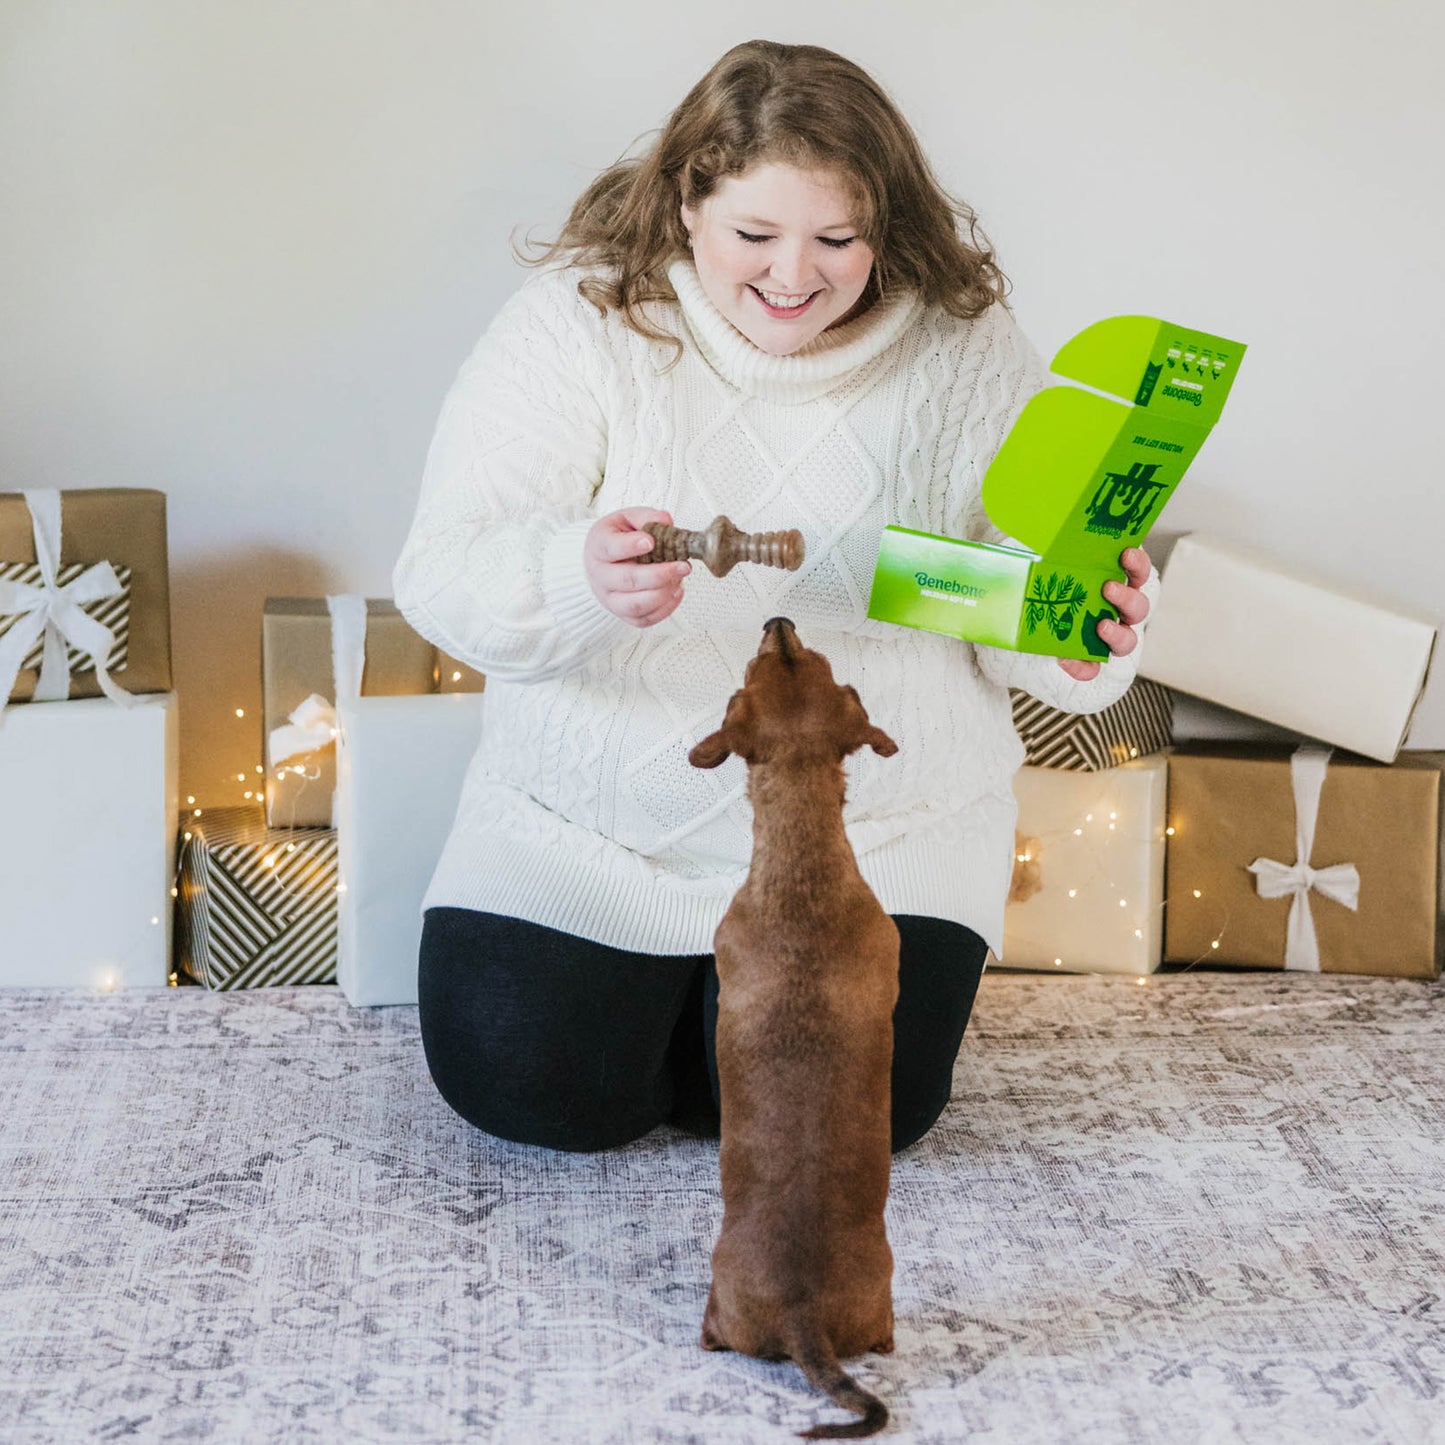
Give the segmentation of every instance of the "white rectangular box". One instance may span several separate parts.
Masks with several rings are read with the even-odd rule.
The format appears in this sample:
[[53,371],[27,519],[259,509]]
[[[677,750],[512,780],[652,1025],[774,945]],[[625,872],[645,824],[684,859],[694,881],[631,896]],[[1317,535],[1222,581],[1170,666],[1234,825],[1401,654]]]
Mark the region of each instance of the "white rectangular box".
[[1383,762],[1394,761],[1424,687],[1437,631],[1431,624],[1289,575],[1269,559],[1233,543],[1188,533],[1177,541],[1162,577],[1160,597],[1141,654],[1140,675],[1214,703]]
[[1168,753],[1159,753],[1099,773],[1025,767],[1015,775],[1015,793],[1019,806],[1018,828],[1029,856],[1025,866],[1037,887],[1029,897],[1010,901],[1006,910],[1002,966],[1145,976],[1157,969],[1162,958]]
[[458,693],[404,697],[362,697],[340,704],[336,803],[340,854],[339,985],[352,1005],[416,1004],[417,1000],[417,961],[422,928],[421,904],[454,818],[464,777],[479,741],[485,694]]
[[178,806],[178,709],[175,693],[149,695],[127,710],[104,698],[12,705],[0,725],[0,985],[16,987],[165,987],[171,970],[172,906]]

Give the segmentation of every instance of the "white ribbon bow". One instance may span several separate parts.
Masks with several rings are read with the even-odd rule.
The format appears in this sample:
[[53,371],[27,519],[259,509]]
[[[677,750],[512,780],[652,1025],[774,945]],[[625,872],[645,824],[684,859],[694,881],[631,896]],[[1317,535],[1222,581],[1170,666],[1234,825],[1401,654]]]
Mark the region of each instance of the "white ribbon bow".
[[35,702],[63,701],[69,694],[68,645],[90,656],[102,694],[126,708],[139,702],[110,678],[107,664],[116,639],[113,630],[81,610],[85,604],[121,595],[123,588],[109,560],[97,562],[64,586],[56,585],[61,553],[61,496],[57,489],[36,489],[23,492],[31,516],[36,558],[43,578],[39,586],[12,581],[0,581],[0,614],[19,615],[19,619],[0,639],[0,715],[4,710],[23,662],[43,632],[42,663],[33,694]]
[[288,722],[273,729],[268,736],[268,762],[273,769],[297,757],[316,752],[334,744],[338,725],[335,707],[320,694],[311,694],[289,714]]
[[1296,862],[1291,866],[1261,856],[1248,867],[1255,874],[1258,896],[1268,899],[1294,895],[1287,923],[1285,969],[1320,971],[1318,942],[1309,897],[1311,888],[1354,911],[1358,906],[1360,878],[1355,864],[1337,864],[1316,870],[1309,865],[1315,837],[1319,804],[1331,749],[1305,744],[1291,756],[1291,774],[1296,816]]
[[[332,625],[333,680],[338,704],[359,697],[365,661],[366,607],[364,598],[350,595],[336,595],[326,598]],[[274,769],[294,758],[322,750],[338,741],[340,725],[337,707],[320,694],[312,693],[288,715],[288,722],[272,730],[267,739],[269,765]]]

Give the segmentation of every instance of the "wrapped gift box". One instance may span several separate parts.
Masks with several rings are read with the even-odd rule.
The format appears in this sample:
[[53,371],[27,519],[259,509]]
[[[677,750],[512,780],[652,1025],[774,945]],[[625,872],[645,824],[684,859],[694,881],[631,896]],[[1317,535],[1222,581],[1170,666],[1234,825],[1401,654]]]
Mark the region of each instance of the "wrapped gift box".
[[[1232,743],[1180,747],[1171,756],[1165,960],[1430,978],[1439,972],[1439,940],[1442,753],[1405,752],[1391,765],[1314,749]],[[1302,851],[1313,876],[1297,868]]]
[[1402,745],[1425,683],[1435,638],[1433,625],[1290,575],[1266,557],[1232,543],[1191,534],[1178,539],[1163,574],[1159,604],[1151,618],[1139,674],[1186,693],[1383,762],[1392,762]]
[[337,834],[331,829],[268,829],[260,807],[207,810],[195,812],[184,821],[180,852],[179,923],[181,965],[191,977],[213,990],[335,982],[337,966],[339,864]]
[[124,709],[103,698],[12,708],[0,733],[0,795],[6,827],[0,828],[0,985],[29,987],[166,986],[171,968],[172,890],[178,794],[177,699],[167,692]]
[[461,661],[437,649],[436,653],[435,670],[436,681],[435,690],[442,693],[479,693],[485,690],[485,676]]
[[455,816],[464,777],[480,739],[483,697],[472,693],[409,697],[362,697],[341,701],[337,809],[342,874],[339,982],[347,1000],[356,1005],[411,1004],[417,1003],[417,960],[422,927],[421,903]]
[[1162,947],[1168,754],[1158,753],[1097,773],[1025,766],[1014,777],[1019,809],[1015,884],[1006,911],[1002,966],[1139,975],[1151,973],[1159,966]]
[[[114,682],[130,694],[163,693],[171,690],[171,651],[165,494],[149,489],[102,488],[60,491],[60,537],[54,584],[59,591],[75,587],[98,564],[110,564],[120,591],[80,604],[87,615],[109,626],[116,639],[107,660]],[[36,543],[37,520],[23,493],[0,493],[0,594],[9,583],[15,592],[32,598],[45,581]],[[71,644],[65,648],[70,669],[68,698],[94,698],[102,691],[92,658]],[[37,638],[25,651],[8,700],[19,702],[34,698],[42,646]],[[0,604],[0,646],[25,623],[29,614],[8,609]]]
[[1173,741],[1173,716],[1172,693],[1158,684],[1139,679],[1113,704],[1097,713],[1082,715],[1057,710],[1017,689],[1011,693],[1014,724],[1026,749],[1026,761],[1029,766],[1086,771],[1105,770],[1168,748]]
[[[330,826],[334,820],[336,765],[334,740],[335,710],[331,619],[325,598],[271,598],[265,603],[262,631],[262,708],[266,742],[266,818],[271,827]],[[389,600],[367,600],[366,653],[362,692],[365,696],[405,696],[431,693],[480,691],[484,680],[468,666],[446,657],[415,632]]]

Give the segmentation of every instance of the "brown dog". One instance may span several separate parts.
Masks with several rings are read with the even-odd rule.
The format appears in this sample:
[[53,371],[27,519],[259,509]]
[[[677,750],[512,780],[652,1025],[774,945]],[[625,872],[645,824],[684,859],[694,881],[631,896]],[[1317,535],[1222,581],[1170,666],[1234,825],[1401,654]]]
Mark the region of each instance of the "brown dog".
[[746,761],[755,822],[750,871],[715,933],[720,989],[715,1040],[722,1113],[720,1159],[724,1220],[712,1258],[713,1279],[702,1328],[702,1347],[796,1361],[812,1384],[864,1419],[802,1431],[805,1439],[869,1436],[887,1424],[887,1409],[839,1368],[839,1357],[893,1350],[892,1257],[883,1222],[890,1175],[892,1017],[898,990],[899,934],[859,871],[842,822],[845,757],[866,743],[886,757],[898,746],[869,720],[855,689],[835,683],[827,659],[801,645],[790,620],[773,618],[718,731],[698,743],[689,756],[695,767],[715,768],[734,752]]

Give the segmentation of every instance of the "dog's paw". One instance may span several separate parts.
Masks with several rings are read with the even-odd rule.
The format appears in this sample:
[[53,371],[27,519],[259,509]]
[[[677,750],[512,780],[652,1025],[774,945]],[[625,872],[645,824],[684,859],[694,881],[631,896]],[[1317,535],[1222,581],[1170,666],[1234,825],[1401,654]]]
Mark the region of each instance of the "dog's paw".
[[884,1341],[872,1347],[872,1352],[880,1354],[890,1354],[894,1352],[895,1346],[893,1337],[891,1336]]

